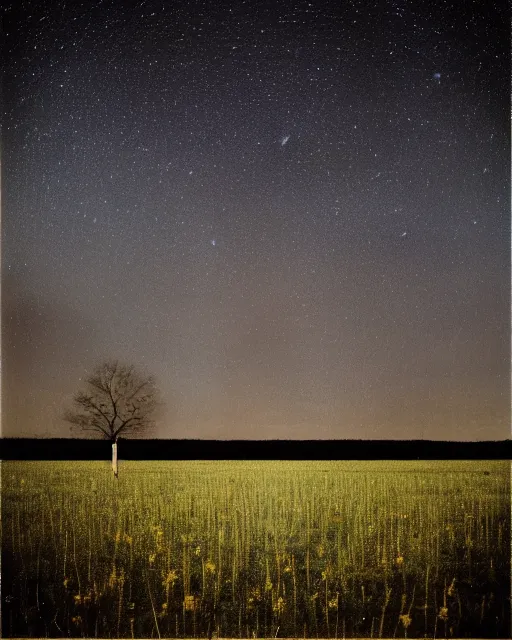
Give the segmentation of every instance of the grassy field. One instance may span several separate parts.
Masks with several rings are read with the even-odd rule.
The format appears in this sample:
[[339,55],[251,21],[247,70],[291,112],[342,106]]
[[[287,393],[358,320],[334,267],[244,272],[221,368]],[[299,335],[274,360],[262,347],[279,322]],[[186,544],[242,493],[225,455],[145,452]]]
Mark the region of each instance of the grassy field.
[[75,637],[297,637],[320,638],[365,637],[510,637],[510,462],[363,462],[181,461],[177,462],[121,462],[119,478],[113,479],[107,462],[2,462],[2,636]]

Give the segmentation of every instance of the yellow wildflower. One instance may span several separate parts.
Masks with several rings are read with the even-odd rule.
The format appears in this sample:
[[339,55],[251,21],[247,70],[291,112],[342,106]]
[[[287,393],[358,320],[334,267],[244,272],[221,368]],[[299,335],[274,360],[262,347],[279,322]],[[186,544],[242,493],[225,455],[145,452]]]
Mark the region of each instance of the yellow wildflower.
[[259,587],[256,587],[251,590],[251,597],[248,599],[251,601],[259,601],[261,598],[261,592]]
[[176,580],[177,580],[178,576],[177,572],[174,570],[170,570],[167,574],[166,576],[165,573],[162,574],[163,578],[162,584],[165,588],[169,585],[173,585]]
[[412,621],[411,617],[407,614],[402,614],[404,615],[400,615],[400,621],[406,630],[409,627]]
[[185,610],[189,611],[193,611],[197,609],[199,605],[199,598],[193,595],[186,595],[184,601],[184,606]]
[[439,618],[445,621],[448,619],[448,608],[446,607],[441,607],[438,616]]
[[277,601],[274,605],[273,608],[274,612],[277,612],[278,614],[282,614],[284,610],[285,606],[285,602],[283,598],[279,597]]

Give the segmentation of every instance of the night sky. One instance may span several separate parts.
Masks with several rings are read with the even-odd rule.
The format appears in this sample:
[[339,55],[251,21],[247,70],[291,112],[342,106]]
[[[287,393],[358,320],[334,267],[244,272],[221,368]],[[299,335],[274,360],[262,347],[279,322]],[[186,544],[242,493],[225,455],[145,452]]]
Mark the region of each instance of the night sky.
[[167,408],[152,436],[167,438],[422,438],[468,440],[502,439],[510,436],[510,394],[509,17],[506,5],[452,1],[312,2],[221,1],[13,2],[5,12],[3,32],[2,267],[2,436],[72,435],[60,415],[88,372],[105,359],[120,358],[155,376]]

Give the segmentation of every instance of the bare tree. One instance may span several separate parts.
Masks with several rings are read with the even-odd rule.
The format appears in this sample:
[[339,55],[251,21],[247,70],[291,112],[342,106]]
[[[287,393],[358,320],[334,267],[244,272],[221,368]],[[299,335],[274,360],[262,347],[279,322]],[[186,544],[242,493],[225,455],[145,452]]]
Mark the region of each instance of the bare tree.
[[144,376],[137,372],[133,366],[123,365],[116,361],[104,363],[96,368],[92,374],[85,379],[86,390],[77,392],[73,398],[73,408],[65,412],[64,419],[80,430],[94,432],[112,442],[112,467],[116,478],[118,473],[117,462],[117,441],[120,436],[138,435],[151,429],[154,425],[153,417],[159,405],[154,379],[150,376]]

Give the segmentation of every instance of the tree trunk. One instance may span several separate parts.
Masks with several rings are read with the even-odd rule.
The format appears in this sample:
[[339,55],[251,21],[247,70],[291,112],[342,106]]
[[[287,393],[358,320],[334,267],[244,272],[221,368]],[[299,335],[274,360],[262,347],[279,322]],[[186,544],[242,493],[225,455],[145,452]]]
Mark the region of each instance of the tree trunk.
[[118,465],[117,444],[117,439],[113,442],[112,447],[112,468],[115,479],[116,478],[118,477]]

